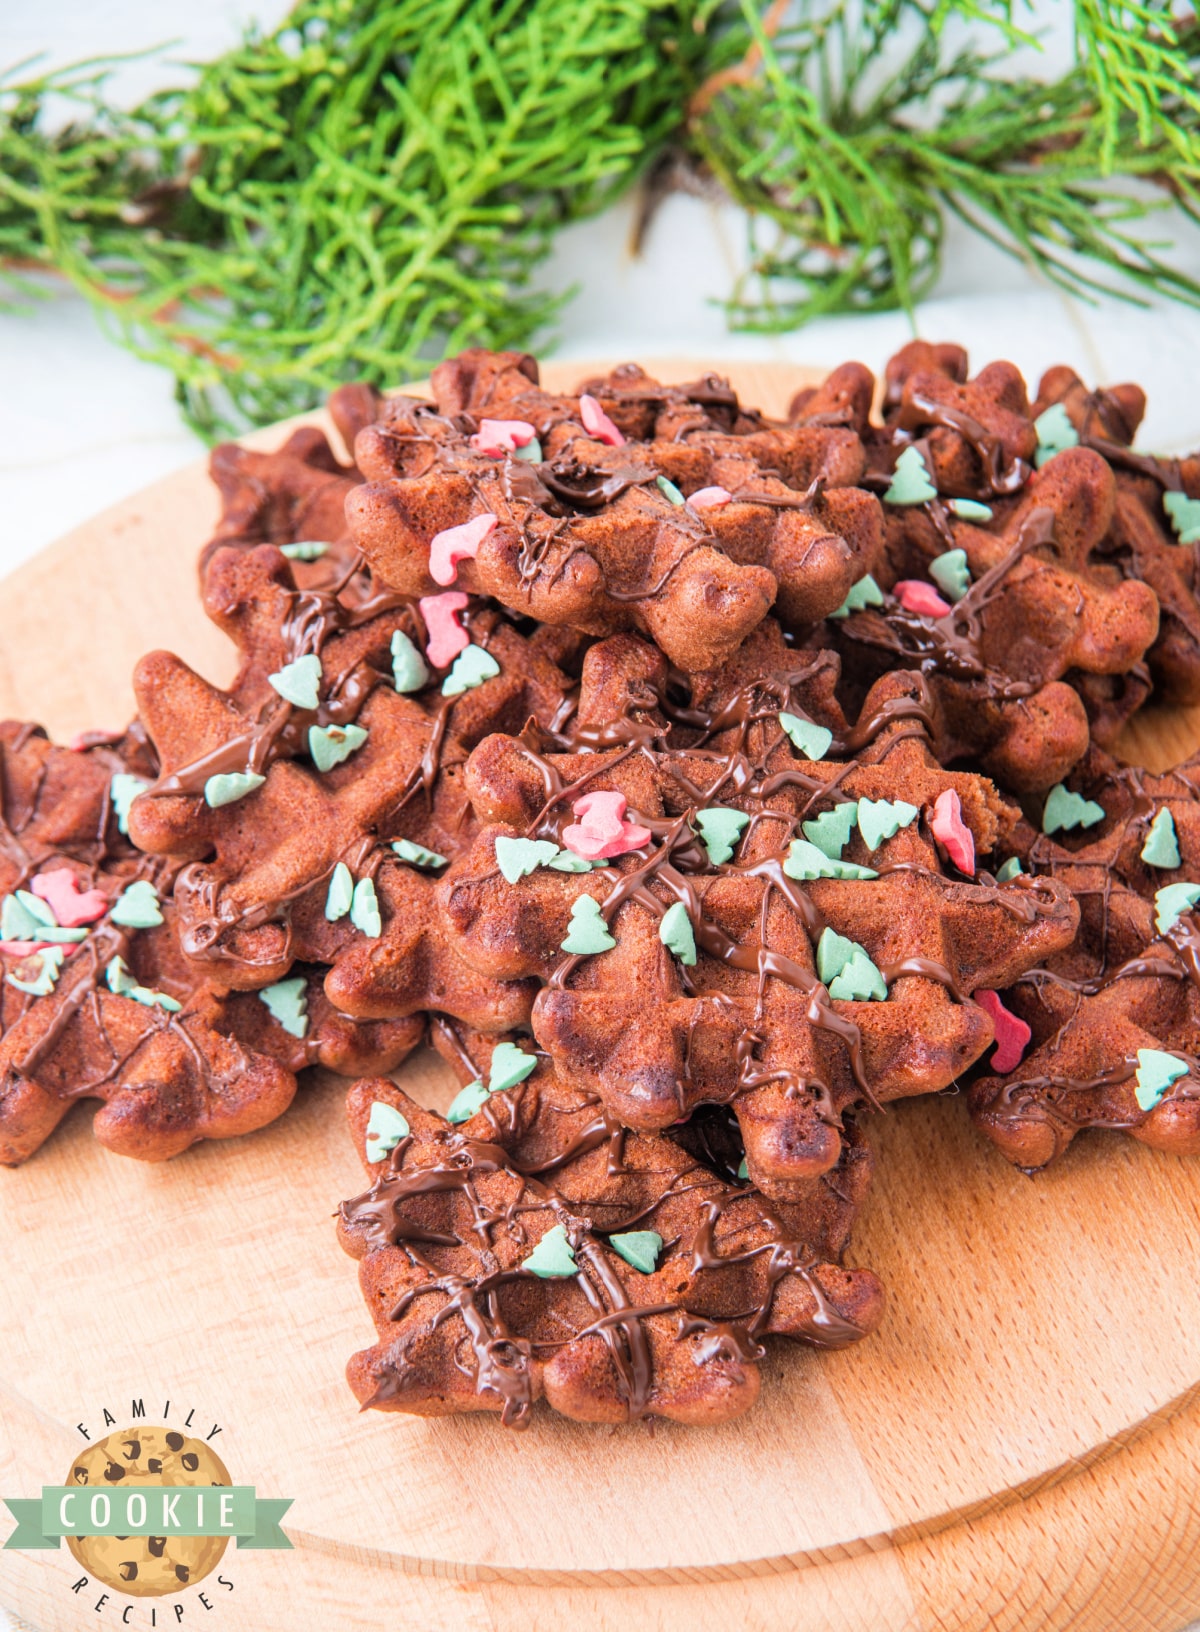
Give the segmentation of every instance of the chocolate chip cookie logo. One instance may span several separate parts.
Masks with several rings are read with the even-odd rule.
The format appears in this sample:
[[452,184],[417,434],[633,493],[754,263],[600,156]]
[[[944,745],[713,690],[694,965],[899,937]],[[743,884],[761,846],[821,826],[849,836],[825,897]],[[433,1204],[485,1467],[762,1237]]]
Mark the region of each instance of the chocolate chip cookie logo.
[[[88,1521],[114,1524],[114,1508],[119,1509],[119,1534],[96,1533],[67,1536],[67,1546],[79,1563],[102,1583],[134,1596],[163,1596],[204,1579],[220,1561],[228,1545],[228,1535],[187,1535],[171,1530],[170,1516],[179,1514],[181,1498],[174,1494],[179,1487],[207,1490],[213,1518],[219,1513],[218,1491],[232,1484],[227,1468],[211,1447],[171,1429],[149,1428],[109,1436],[82,1453],[72,1465],[68,1482],[77,1488],[59,1505],[65,1522]],[[138,1522],[157,1527],[164,1533],[141,1535],[125,1528]],[[202,1502],[196,1519],[204,1522]]]
[[18,1525],[3,1545],[8,1549],[57,1549],[64,1538],[72,1555],[94,1580],[132,1597],[155,1597],[178,1593],[202,1581],[217,1568],[232,1538],[240,1548],[285,1549],[292,1546],[278,1524],[291,1500],[258,1498],[253,1487],[235,1485],[222,1459],[206,1442],[165,1426],[140,1425],[108,1435],[74,1458],[63,1486],[44,1486],[40,1499],[5,1499]]

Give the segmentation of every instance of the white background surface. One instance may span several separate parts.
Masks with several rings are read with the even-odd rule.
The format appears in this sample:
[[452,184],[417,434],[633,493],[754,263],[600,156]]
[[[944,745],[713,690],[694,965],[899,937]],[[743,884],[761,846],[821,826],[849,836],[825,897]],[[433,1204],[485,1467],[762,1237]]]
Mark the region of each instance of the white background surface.
[[[174,408],[170,376],[134,358],[104,336],[83,301],[50,284],[48,298],[19,313],[0,313],[0,575],[62,532],[205,451]],[[876,369],[912,332],[904,315],[826,321],[795,334],[771,339],[728,334],[718,303],[730,290],[744,254],[744,225],[738,212],[676,196],[657,215],[644,256],[636,261],[629,252],[630,208],[566,232],[543,276],[550,287],[582,286],[560,323],[559,355],[613,358],[692,353],[711,358],[758,355],[828,366],[855,355]],[[1014,359],[1032,385],[1052,362],[1068,362],[1095,384],[1136,377],[1151,393],[1141,446],[1172,453],[1200,445],[1200,314],[1176,307],[1144,311],[1108,300],[1096,307],[1064,296],[990,247],[952,227],[943,277],[934,298],[918,314],[919,333],[968,343],[975,367],[996,355]],[[54,64],[177,41],[172,57],[200,61],[224,48],[251,17],[268,26],[286,10],[286,0],[40,0],[0,0],[0,70],[38,52]],[[176,72],[143,62],[123,68],[116,89],[130,100],[176,78]],[[1061,51],[1067,9],[1061,0],[1039,1],[1034,16],[1050,29]],[[1182,254],[1193,273],[1200,273],[1200,238],[1191,233]],[[1168,217],[1158,236],[1175,231]]]

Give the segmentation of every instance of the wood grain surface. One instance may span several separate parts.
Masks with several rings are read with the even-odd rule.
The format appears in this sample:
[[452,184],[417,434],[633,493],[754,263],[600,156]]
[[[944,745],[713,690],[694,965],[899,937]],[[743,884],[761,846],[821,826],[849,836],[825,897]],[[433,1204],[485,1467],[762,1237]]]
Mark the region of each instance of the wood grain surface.
[[[236,1480],[295,1500],[285,1524],[296,1551],[227,1555],[235,1587],[207,1617],[192,1591],[160,1604],[159,1618],[260,1632],[393,1626],[466,1629],[781,1628],[835,1632],[982,1632],[982,1628],[1174,1632],[1200,1610],[1200,1301],[1194,1264],[1200,1231],[1200,1168],[1103,1134],[1083,1137],[1051,1171],[1027,1180],[974,1136],[953,1096],[894,1106],[871,1126],[880,1173],[850,1258],[879,1272],[891,1294],[883,1330],[858,1348],[829,1356],[775,1344],[765,1365],[762,1402],[747,1418],[704,1433],[659,1423],[613,1432],[539,1414],[527,1433],[507,1433],[489,1418],[429,1422],[357,1411],[341,1374],[348,1354],[372,1340],[353,1265],[338,1249],[330,1216],[340,1198],[361,1188],[361,1171],[344,1129],[339,1080],[318,1075],[282,1121],[252,1138],[200,1147],[159,1168],[124,1161],[93,1145],[83,1108],[26,1167],[0,1174],[0,1492],[20,1497],[60,1480],[80,1439],[73,1425],[108,1406],[122,1427],[132,1397],[186,1401],[222,1428],[221,1450]],[[216,515],[215,500],[198,466],[97,517],[6,582],[0,712],[43,720],[56,735],[123,720],[132,708],[127,674],[141,650],[169,646],[219,682],[233,670],[227,642],[205,622],[194,593],[194,558]],[[0,1553],[0,1600],[48,1632],[120,1618],[70,1593],[78,1572],[64,1553]],[[1137,724],[1137,750],[1158,766],[1195,747],[1197,720],[1178,715]],[[795,370],[749,365],[730,372],[747,398],[780,409],[800,379]],[[405,1066],[404,1086],[424,1103],[445,1106],[454,1091],[445,1067],[428,1053]],[[547,369],[551,385],[571,385],[585,367]],[[662,363],[663,378],[695,374],[697,363]]]

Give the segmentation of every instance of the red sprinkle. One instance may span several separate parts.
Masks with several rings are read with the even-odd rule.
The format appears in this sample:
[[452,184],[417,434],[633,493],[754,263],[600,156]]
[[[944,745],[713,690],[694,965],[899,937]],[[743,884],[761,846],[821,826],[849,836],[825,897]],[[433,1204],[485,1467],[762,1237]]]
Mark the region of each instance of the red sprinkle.
[[625,820],[626,797],[618,792],[602,791],[585,795],[575,802],[572,808],[578,822],[565,828],[562,835],[564,844],[574,852],[589,859],[612,858],[639,848],[652,838],[650,830]]
[[585,394],[580,397],[580,408],[581,418],[584,428],[594,439],[611,446],[617,447],[625,445],[625,437],[603,410],[598,400],[589,394]]
[[895,585],[893,592],[905,609],[921,616],[940,617],[950,612],[952,608],[929,583],[917,580],[902,580]]
[[59,946],[66,957],[70,957],[81,943],[66,943],[11,941],[0,941],[0,954],[20,959],[48,950],[52,946]]
[[536,429],[532,424],[519,420],[506,420],[483,418],[480,423],[480,428],[470,439],[471,446],[480,452],[494,457],[498,457],[527,445],[536,438]]
[[464,559],[474,559],[481,544],[497,526],[498,518],[492,512],[484,512],[457,526],[437,532],[430,543],[429,574],[440,584],[452,584],[457,576],[457,563]]
[[942,792],[935,801],[930,826],[934,836],[942,845],[950,859],[962,872],[973,876],[976,872],[974,839],[971,831],[962,820],[961,803],[958,793],[949,789]]
[[48,873],[40,873],[34,876],[30,886],[32,893],[49,904],[59,925],[65,928],[74,928],[96,921],[108,910],[109,901],[101,891],[94,889],[83,892],[79,890],[75,877],[68,869],[60,868]]
[[1020,1063],[1031,1037],[1031,1027],[1008,1010],[994,990],[980,989],[973,993],[973,1000],[993,1019],[996,1047],[991,1060],[992,1069],[1003,1074],[1010,1072]]
[[428,633],[426,653],[434,668],[445,668],[470,642],[470,637],[458,621],[458,614],[465,610],[469,601],[468,595],[461,591],[451,591],[439,595],[419,598],[418,605]]

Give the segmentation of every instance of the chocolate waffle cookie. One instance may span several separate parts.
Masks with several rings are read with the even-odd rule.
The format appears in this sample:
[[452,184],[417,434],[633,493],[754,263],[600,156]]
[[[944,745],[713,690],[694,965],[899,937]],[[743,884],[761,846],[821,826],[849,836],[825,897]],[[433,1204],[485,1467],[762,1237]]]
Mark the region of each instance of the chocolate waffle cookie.
[[[278,450],[266,453],[234,443],[219,444],[210,454],[209,473],[221,496],[221,515],[213,536],[200,556],[202,582],[211,556],[225,547],[248,549],[267,542],[286,551],[301,589],[325,589],[354,572],[356,552],[345,518],[345,499],[362,478],[353,465],[342,465],[320,428],[306,425],[293,432]],[[380,399],[370,388],[347,386],[334,393],[328,404],[345,445],[352,449],[357,432],[373,417]]]
[[[187,863],[175,883],[181,948],[203,976],[247,990],[282,979],[294,959],[330,962],[368,912],[386,843],[424,865],[463,843],[472,821],[461,791],[461,767],[475,741],[498,728],[518,729],[530,716],[553,720],[572,684],[553,659],[570,654],[574,636],[536,633],[527,639],[495,611],[440,599],[415,605],[391,593],[348,607],[333,592],[297,589],[287,562],[269,545],[247,553],[227,551],[212,558],[206,591],[243,653],[242,669],[229,692],[213,686],[169,653],[152,653],[139,664],[134,680],[141,713],[161,760],[161,774],[139,796],[130,815],[133,838],[145,852]],[[332,906],[333,875],[359,889],[358,905]]]
[[1116,479],[1101,455],[1075,446],[1046,458],[1019,375],[1008,364],[995,364],[967,383],[929,364],[931,348],[916,345],[888,373],[891,405],[882,428],[868,435],[869,477],[882,493],[886,522],[886,561],[870,590],[845,606],[834,635],[860,688],[887,666],[906,666],[925,672],[937,702],[939,756],[948,762],[971,757],[1018,791],[1044,789],[1060,780],[1083,756],[1091,739],[1106,744],[1149,692],[1149,675],[1142,660],[1158,633],[1158,602],[1152,587],[1122,573],[1107,557],[1106,542],[1120,506]]
[[[502,735],[479,744],[467,767],[467,787],[485,826],[441,886],[441,903],[461,957],[495,980],[537,979],[544,987],[533,1006],[532,1027],[566,1084],[601,1096],[619,1121],[648,1130],[664,1128],[706,1101],[731,1102],[738,1112],[752,1180],[779,1198],[838,1160],[844,1108],[945,1086],[989,1045],[992,1023],[969,993],[1003,984],[1072,940],[1077,908],[1055,883],[976,884],[974,853],[987,854],[1016,814],[981,777],[941,770],[921,732],[919,687],[901,676],[882,686],[864,715],[869,742],[839,763],[831,729],[780,708],[779,692],[768,685],[757,699],[733,675],[725,703],[715,694],[709,709],[680,708],[696,739],[688,748],[671,748],[668,722],[632,716],[627,746],[574,754]],[[578,718],[587,729],[594,673],[611,705],[613,666],[604,642],[586,657]],[[331,994],[346,1012],[360,1012],[354,991],[340,984]],[[642,648],[652,684],[657,654]],[[626,673],[635,654],[621,641]]]
[[77,752],[52,746],[35,727],[0,727],[4,826],[0,910],[0,1161],[12,1166],[37,1150],[78,1099],[94,1097],[106,1102],[93,1123],[97,1138],[114,1151],[153,1160],[170,1156],[201,1138],[227,1137],[265,1124],[286,1108],[296,1088],[292,1073],[235,1040],[213,993],[199,992],[181,959],[169,923],[170,868],[137,855],[125,834],[130,802],[147,780],[128,767],[152,773],[154,767],[140,734],[116,744],[84,746]]
[[1083,768],[1008,836],[1014,854],[1007,865],[1058,880],[1080,902],[1080,931],[1074,944],[1022,978],[1001,1000],[1019,1026],[1003,1067],[973,1084],[969,1101],[973,1120],[1012,1161],[1026,1168],[1042,1167],[1062,1153],[1081,1129],[1096,1127],[1123,1131],[1143,1143],[1180,1154],[1200,1154],[1200,936],[1192,909],[1200,899],[1200,861],[1200,764],[1194,759],[1158,777],[1094,753]]
[[1103,456],[1115,473],[1117,496],[1112,526],[1099,551],[1127,577],[1151,586],[1162,609],[1159,632],[1146,657],[1156,692],[1165,701],[1182,704],[1200,702],[1200,611],[1195,543],[1200,542],[1200,453],[1181,458],[1165,458],[1135,451],[1132,445],[1145,410],[1146,398],[1140,387],[1130,383],[1089,391],[1073,370],[1062,366],[1048,370],[1040,382],[1034,413],[1057,416],[1058,441],[1075,442]]
[[[840,1347],[865,1335],[880,1319],[883,1295],[875,1276],[840,1264],[849,1226],[869,1178],[869,1157],[860,1143],[849,1141],[837,1174],[813,1181],[802,1201],[772,1207],[744,1184],[729,1183],[668,1137],[624,1131],[609,1122],[597,1100],[563,1087],[545,1065],[535,1060],[520,1082],[485,1094],[486,1105],[466,1120],[451,1122],[418,1106],[388,1081],[359,1082],[348,1097],[351,1128],[372,1184],[368,1192],[342,1205],[339,1231],[346,1250],[361,1260],[360,1282],[378,1333],[377,1344],[351,1359],[347,1376],[363,1405],[424,1415],[492,1410],[511,1426],[526,1426],[538,1398],[576,1420],[615,1423],[656,1415],[699,1426],[738,1416],[758,1399],[762,1338],[779,1334],[822,1347]],[[487,1055],[476,1041],[473,1064],[495,1081],[519,1046],[505,1041]]]
[[883,520],[873,496],[854,485],[864,470],[864,452],[855,432],[837,427],[779,427],[742,414],[732,393],[714,379],[672,389],[624,370],[573,398],[552,396],[538,389],[532,358],[475,353],[440,367],[434,375],[435,404],[393,398],[356,441],[356,457],[368,482],[347,503],[353,535],[381,579],[413,594],[450,581],[493,596],[518,613],[602,636],[629,627],[649,633],[674,662],[687,669],[708,668],[728,657],[775,601],[794,622],[811,622],[836,608],[876,559]]

